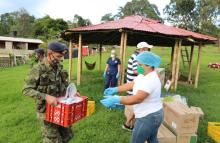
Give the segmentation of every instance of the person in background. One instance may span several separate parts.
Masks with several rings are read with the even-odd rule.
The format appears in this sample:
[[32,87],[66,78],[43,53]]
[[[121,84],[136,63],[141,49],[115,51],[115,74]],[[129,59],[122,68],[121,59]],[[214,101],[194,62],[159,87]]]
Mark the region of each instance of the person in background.
[[35,50],[35,61],[36,63],[41,62],[42,62],[45,57],[45,52],[43,48],[38,48],[36,49]]
[[[133,81],[136,77],[138,75],[137,68],[137,63],[136,58],[138,54],[143,52],[145,51],[149,51],[153,46],[148,44],[147,42],[140,42],[137,44],[136,51],[131,56],[129,60],[128,59],[127,74],[127,83],[129,83]],[[126,117],[126,121],[122,126],[123,129],[130,131],[132,131],[135,120],[133,111],[133,107],[129,105],[126,105],[125,107],[125,111],[124,113]],[[127,92],[128,95],[133,95],[133,93],[132,89],[128,91]]]
[[51,42],[48,46],[47,58],[44,58],[44,60],[38,64],[34,65],[27,77],[25,81],[24,87],[22,91],[23,95],[31,97],[35,100],[36,104],[37,117],[40,122],[42,133],[43,143],[66,143],[70,141],[73,137],[73,133],[71,127],[71,126],[66,128],[46,121],[45,119],[46,103],[51,104],[57,107],[57,97],[65,95],[66,89],[68,85],[68,75],[67,71],[63,69],[61,62],[65,54],[68,50],[67,46],[63,43],[59,42]]
[[111,53],[111,57],[107,60],[105,70],[103,74],[103,76],[105,79],[105,85],[104,89],[111,87],[116,87],[117,85],[118,80],[120,73],[120,68],[121,62],[119,58],[117,58],[117,55],[115,50],[112,50]]
[[[119,87],[109,88],[104,91],[105,99],[101,100],[101,102],[105,107],[110,108],[116,108],[117,104],[133,105],[134,112],[136,121],[135,122],[133,131],[132,136],[132,143],[144,143],[146,140],[149,143],[158,143],[157,134],[159,128],[163,120],[163,112],[162,103],[160,98],[161,92],[161,83],[159,78],[155,69],[159,67],[161,62],[160,57],[155,54],[151,52],[146,51],[139,54],[136,58],[138,63],[137,68],[138,75],[133,81],[120,86]],[[111,96],[119,92],[123,92],[131,89],[133,89],[133,96]]]

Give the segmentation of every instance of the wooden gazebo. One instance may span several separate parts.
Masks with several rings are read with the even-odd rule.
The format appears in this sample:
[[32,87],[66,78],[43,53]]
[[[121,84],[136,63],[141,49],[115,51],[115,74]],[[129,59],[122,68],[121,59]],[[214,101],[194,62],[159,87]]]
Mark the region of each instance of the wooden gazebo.
[[[77,83],[79,85],[81,80],[82,60],[82,44],[100,44],[100,48],[103,45],[120,45],[120,58],[122,62],[121,70],[122,72],[120,79],[120,83],[122,83],[124,78],[124,69],[126,53],[126,49],[127,45],[132,46],[136,46],[137,43],[141,41],[146,41],[150,44],[157,46],[164,46],[172,48],[171,59],[171,75],[172,89],[177,90],[177,85],[179,72],[180,62],[181,46],[191,46],[190,59],[189,64],[189,68],[188,81],[192,81],[192,63],[194,48],[194,46],[198,46],[198,55],[194,85],[195,89],[198,85],[199,73],[201,58],[201,50],[203,45],[208,44],[214,44],[217,40],[216,38],[209,36],[189,31],[171,26],[164,25],[164,24],[156,20],[154,20],[140,16],[129,16],[122,19],[99,24],[97,25],[88,26],[65,30],[61,35],[64,40],[69,41],[70,45],[69,53],[73,52],[71,46],[72,42],[79,44],[78,57]],[[71,53],[70,55],[69,68],[69,80],[71,77],[71,70],[72,66]],[[100,51],[100,63],[101,61],[101,49]]]

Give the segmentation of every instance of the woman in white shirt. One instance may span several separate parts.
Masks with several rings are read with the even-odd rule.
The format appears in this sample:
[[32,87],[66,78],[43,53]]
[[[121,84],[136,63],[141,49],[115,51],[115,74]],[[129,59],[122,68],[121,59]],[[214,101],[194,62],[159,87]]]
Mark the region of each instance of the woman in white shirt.
[[[158,129],[161,124],[163,120],[163,113],[162,104],[160,100],[161,90],[161,83],[159,77],[154,69],[159,67],[161,62],[160,57],[155,54],[151,52],[146,51],[138,55],[136,59],[138,63],[137,70],[139,74],[134,81],[123,85],[118,87],[110,88],[106,89],[104,92],[106,99],[101,100],[101,103],[108,108],[115,108],[117,104],[133,105],[134,112],[136,120],[133,131],[132,138],[132,143],[144,143],[146,140],[149,143],[158,143],[157,136]],[[123,92],[131,89],[133,89],[133,96],[111,96],[118,92]]]

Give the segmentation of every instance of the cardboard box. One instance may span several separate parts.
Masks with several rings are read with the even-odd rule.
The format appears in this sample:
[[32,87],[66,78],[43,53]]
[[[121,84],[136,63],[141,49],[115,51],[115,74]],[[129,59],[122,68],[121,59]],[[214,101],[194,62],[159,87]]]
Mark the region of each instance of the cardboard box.
[[203,118],[204,117],[204,113],[200,107],[196,107],[192,106],[189,108],[194,112],[200,116],[200,118]]
[[176,136],[177,140],[177,142],[175,143],[197,143],[197,135],[195,134],[184,134],[182,135],[178,135]]
[[[168,129],[162,124],[159,129],[158,132],[157,137],[160,143],[176,143],[176,136]],[[147,143],[147,142],[148,141],[144,142]]]
[[162,87],[163,86],[165,82],[165,68],[156,68],[156,70],[161,82]]
[[178,101],[174,101],[172,102],[165,102],[164,105],[164,122],[171,131],[178,135],[185,134],[193,134],[197,132],[199,121],[199,115],[197,114],[193,111],[186,105]]
[[162,124],[159,129],[157,137],[158,137],[160,143],[176,143],[176,136],[168,129]]

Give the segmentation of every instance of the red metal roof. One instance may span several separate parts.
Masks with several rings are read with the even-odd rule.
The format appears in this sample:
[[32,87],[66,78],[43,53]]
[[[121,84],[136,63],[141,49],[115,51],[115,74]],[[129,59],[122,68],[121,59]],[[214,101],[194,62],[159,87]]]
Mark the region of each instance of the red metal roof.
[[190,37],[198,39],[211,41],[215,41],[218,39],[217,38],[194,32],[179,28],[174,27],[172,26],[168,26],[164,24],[159,22],[159,21],[147,18],[140,16],[135,16],[137,15],[133,16],[129,16],[119,20],[106,22],[107,23],[102,23],[100,24],[83,27],[76,28],[67,30],[67,31],[78,32],[94,31],[101,30],[112,30],[127,29],[136,31],[140,31],[152,33],[156,33],[165,35],[174,36]]

